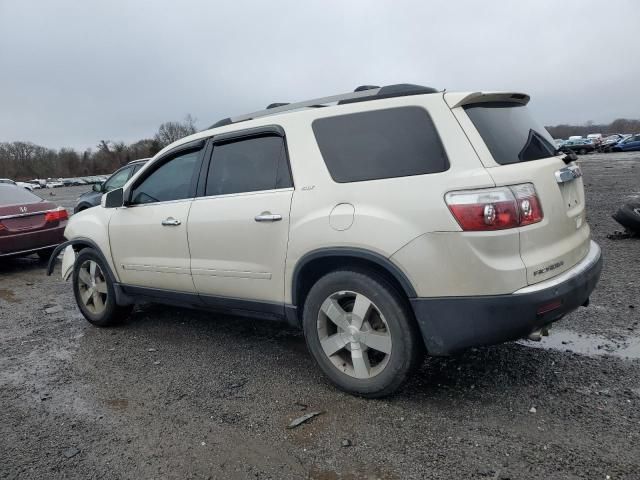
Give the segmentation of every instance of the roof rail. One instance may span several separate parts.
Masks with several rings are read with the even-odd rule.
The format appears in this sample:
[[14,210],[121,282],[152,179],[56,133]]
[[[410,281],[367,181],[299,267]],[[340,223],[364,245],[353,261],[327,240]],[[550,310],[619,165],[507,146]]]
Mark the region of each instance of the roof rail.
[[294,103],[273,103],[268,106],[266,110],[262,110],[234,117],[225,118],[213,124],[210,128],[214,128],[240,122],[286,112],[306,108],[314,108],[326,106],[330,104],[345,104],[371,100],[403,96],[436,93],[439,91],[434,88],[410,84],[397,84],[381,87],[366,85],[357,87],[354,92],[336,95]]

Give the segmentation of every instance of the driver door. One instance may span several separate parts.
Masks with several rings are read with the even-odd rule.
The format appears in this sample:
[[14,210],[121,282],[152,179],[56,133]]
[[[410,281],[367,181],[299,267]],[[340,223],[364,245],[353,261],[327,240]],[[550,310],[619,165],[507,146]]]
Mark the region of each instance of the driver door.
[[191,293],[195,291],[190,269],[190,258],[187,237],[187,221],[195,191],[195,187],[201,162],[203,142],[198,142],[196,146],[171,153],[154,163],[147,173],[128,189],[128,199],[123,207],[116,209],[109,224],[109,234],[113,260],[121,282],[126,285]]

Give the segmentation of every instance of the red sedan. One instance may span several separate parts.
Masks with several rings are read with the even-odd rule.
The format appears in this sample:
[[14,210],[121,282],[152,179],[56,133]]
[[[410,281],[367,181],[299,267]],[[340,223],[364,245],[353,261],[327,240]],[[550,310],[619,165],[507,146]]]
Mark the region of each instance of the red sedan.
[[54,248],[64,241],[63,233],[69,216],[66,210],[42,199],[24,188],[9,184],[0,184],[0,257],[16,256],[36,253],[43,259],[48,259]]

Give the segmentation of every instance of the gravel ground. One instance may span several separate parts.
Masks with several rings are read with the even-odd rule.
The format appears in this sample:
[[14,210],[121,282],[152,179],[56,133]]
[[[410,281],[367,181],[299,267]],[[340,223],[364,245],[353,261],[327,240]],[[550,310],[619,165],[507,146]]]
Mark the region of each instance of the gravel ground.
[[[640,360],[615,356],[640,338],[638,290],[640,240],[606,238],[618,228],[610,216],[625,197],[640,190],[640,154],[587,155],[581,159],[585,177],[589,215],[594,237],[602,246],[606,262],[601,282],[588,308],[581,308],[553,328],[570,333],[613,355],[579,355],[570,341],[554,349],[532,348],[527,341],[471,350],[455,357],[427,359],[416,376],[393,398],[372,401],[353,397],[335,390],[313,365],[300,332],[272,323],[157,306],[138,307],[128,323],[116,329],[96,329],[82,319],[73,301],[71,287],[56,276],[44,277],[44,266],[34,257],[0,263],[0,478],[54,478],[371,479],[475,478],[498,479],[599,479],[640,478]],[[56,202],[70,208],[83,187],[54,189]],[[313,410],[324,413],[295,429],[286,429],[291,420]]]

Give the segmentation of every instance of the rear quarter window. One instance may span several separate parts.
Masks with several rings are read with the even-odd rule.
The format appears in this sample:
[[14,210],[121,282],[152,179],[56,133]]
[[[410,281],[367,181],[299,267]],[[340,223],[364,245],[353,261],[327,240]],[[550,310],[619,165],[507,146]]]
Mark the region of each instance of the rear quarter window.
[[449,162],[442,144],[432,120],[427,111],[419,107],[401,107],[316,119],[312,125],[313,131],[322,156],[333,180],[340,183],[364,181],[436,173],[446,171],[449,167]]

